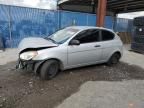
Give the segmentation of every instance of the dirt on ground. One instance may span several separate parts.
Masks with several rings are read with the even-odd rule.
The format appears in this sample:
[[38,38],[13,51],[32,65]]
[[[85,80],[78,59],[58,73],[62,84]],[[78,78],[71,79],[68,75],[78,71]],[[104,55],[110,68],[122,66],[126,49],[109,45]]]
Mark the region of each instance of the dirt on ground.
[[78,90],[81,85],[87,81],[119,81],[135,79],[140,80],[144,80],[144,70],[138,67],[129,65],[124,63],[120,63],[114,66],[110,67],[109,67],[104,64],[92,66],[81,68],[69,70],[60,73],[57,77],[53,79],[48,81],[44,81],[40,80],[38,76],[36,76],[32,73],[26,73],[15,69],[15,62],[6,65],[0,66],[0,108],[53,108],[60,104],[62,101]]

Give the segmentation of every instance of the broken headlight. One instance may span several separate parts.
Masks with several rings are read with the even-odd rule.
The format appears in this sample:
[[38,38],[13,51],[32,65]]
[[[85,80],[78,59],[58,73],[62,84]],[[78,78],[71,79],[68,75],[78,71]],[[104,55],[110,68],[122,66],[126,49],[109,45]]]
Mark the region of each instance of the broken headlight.
[[21,54],[20,55],[20,59],[25,60],[30,60],[36,56],[38,55],[37,51],[28,51],[30,52],[25,52]]

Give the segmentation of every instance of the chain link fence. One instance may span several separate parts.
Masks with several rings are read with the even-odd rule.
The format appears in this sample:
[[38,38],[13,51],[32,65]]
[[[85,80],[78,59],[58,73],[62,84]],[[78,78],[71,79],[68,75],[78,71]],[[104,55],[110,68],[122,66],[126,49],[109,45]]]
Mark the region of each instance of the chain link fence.
[[[83,26],[95,26],[96,24],[96,15],[92,14],[75,12],[64,11],[52,10],[41,9],[31,8],[21,7],[4,5],[0,5],[0,33],[2,36],[4,41],[4,45],[6,48],[10,48],[17,47],[19,43],[23,38],[31,36],[36,37],[45,37],[50,35],[56,31],[60,29],[64,28],[68,26],[74,25]],[[129,22],[131,22],[127,19],[117,19],[116,30],[117,31],[124,31],[126,32],[130,30]],[[105,26],[106,28],[113,29],[113,24],[114,20],[113,17],[108,16],[106,17]]]

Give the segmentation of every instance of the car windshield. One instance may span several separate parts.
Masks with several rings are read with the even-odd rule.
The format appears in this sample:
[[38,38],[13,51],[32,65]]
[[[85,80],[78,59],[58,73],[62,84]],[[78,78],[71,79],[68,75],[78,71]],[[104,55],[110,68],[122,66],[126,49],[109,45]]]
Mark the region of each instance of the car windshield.
[[79,31],[79,29],[70,28],[66,28],[68,29],[65,29],[58,31],[52,35],[46,38],[47,39],[48,39],[54,42],[55,43],[59,44],[63,44],[65,42],[71,37]]

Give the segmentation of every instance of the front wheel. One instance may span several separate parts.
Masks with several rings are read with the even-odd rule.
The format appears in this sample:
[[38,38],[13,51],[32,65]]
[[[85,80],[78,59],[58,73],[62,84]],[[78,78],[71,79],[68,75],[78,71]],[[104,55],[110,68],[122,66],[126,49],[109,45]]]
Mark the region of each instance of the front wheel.
[[40,78],[43,80],[49,80],[53,78],[57,75],[59,69],[59,65],[57,61],[55,60],[49,60],[45,62],[42,66],[40,72]]
[[110,66],[118,63],[120,59],[120,54],[118,53],[114,53],[108,61],[107,64]]

